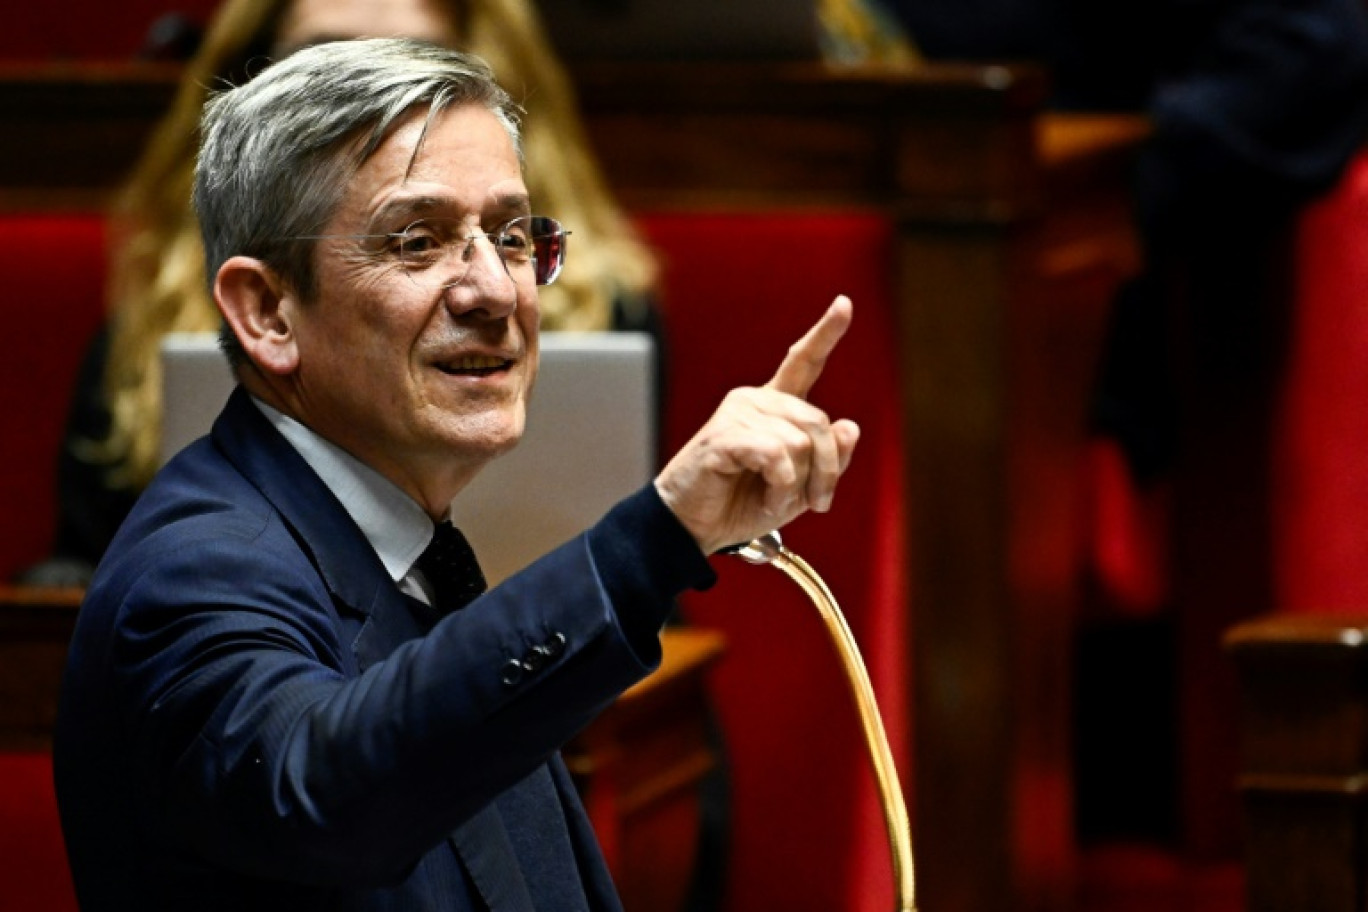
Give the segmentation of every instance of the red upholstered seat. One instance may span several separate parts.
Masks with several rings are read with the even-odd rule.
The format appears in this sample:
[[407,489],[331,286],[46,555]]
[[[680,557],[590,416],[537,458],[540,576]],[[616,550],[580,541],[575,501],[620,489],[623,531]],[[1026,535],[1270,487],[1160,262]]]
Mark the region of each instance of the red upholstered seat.
[[5,455],[5,469],[0,474],[0,578],[11,579],[15,572],[47,556],[54,529],[55,463],[78,364],[103,315],[106,266],[104,220],[97,214],[22,214],[0,217],[0,274],[5,281],[0,299],[5,329],[0,349],[0,437]]
[[1086,498],[1087,521],[1084,527],[1096,595],[1085,604],[1085,610],[1131,617],[1147,617],[1159,614],[1168,606],[1170,579],[1168,545],[1171,516],[1171,482],[1162,479],[1145,486],[1137,485],[1118,441],[1100,436],[1089,440],[1085,451],[1083,484]]
[[1281,611],[1368,614],[1368,155],[1365,151],[1353,161],[1336,187],[1304,212],[1297,234],[1296,271],[1286,373],[1278,412],[1273,483],[1275,578],[1275,607]]
[[0,753],[0,885],[0,908],[40,912],[74,912],[77,907],[67,865],[57,812],[50,756],[42,753]]
[[[1262,405],[1273,425],[1269,443],[1227,444],[1222,456],[1256,462],[1271,459],[1267,490],[1235,490],[1211,502],[1240,505],[1268,529],[1254,560],[1238,548],[1249,548],[1250,540],[1216,542],[1205,554],[1223,556],[1234,568],[1217,568],[1212,578],[1227,582],[1241,574],[1251,579],[1257,599],[1231,593],[1196,576],[1210,569],[1186,554],[1187,584],[1205,596],[1178,601],[1170,591],[1165,558],[1179,531],[1160,487],[1143,493],[1131,487],[1112,453],[1099,443],[1093,450],[1093,487],[1099,496],[1097,536],[1090,542],[1110,607],[1147,614],[1177,604],[1180,623],[1191,629],[1179,672],[1181,713],[1185,714],[1180,757],[1188,803],[1194,805],[1216,785],[1227,788],[1234,782],[1237,703],[1232,666],[1216,662],[1216,639],[1234,620],[1255,613],[1368,615],[1368,150],[1352,161],[1336,185],[1302,211],[1293,238],[1291,283],[1279,372],[1268,385],[1276,394]],[[1109,852],[1103,870],[1085,864],[1085,887],[1100,895],[1145,870],[1130,852]],[[1220,484],[1219,470],[1203,478]],[[1098,908],[1121,908],[1109,901]]]
[[[833,415],[854,418],[862,427],[861,445],[830,514],[804,516],[785,530],[785,542],[817,568],[835,592],[864,651],[909,798],[912,772],[907,765],[906,617],[901,442],[898,421],[890,288],[891,227],[881,216],[854,212],[751,214],[650,214],[640,221],[665,258],[664,305],[668,338],[667,453],[681,445],[733,386],[765,383],[788,349],[839,292],[855,302],[855,322],[810,398]],[[715,700],[727,738],[733,793],[728,909],[886,910],[894,905],[889,855],[855,710],[834,651],[815,612],[792,584],[773,569],[716,557],[721,582],[711,591],[686,599],[685,610],[693,623],[725,631],[729,648],[713,679]]]
[[[0,435],[7,463],[0,475],[0,572],[5,579],[47,555],[53,531],[56,457],[77,365],[104,309],[105,241],[103,217],[93,214],[38,215],[20,214],[0,217],[0,276],[4,277],[3,301],[5,330],[0,355]],[[3,889],[0,905],[7,909],[63,912],[76,909],[59,826],[49,756],[41,753],[0,754],[0,866]]]
[[177,12],[199,23],[206,23],[220,0],[122,0],[118,4],[98,0],[75,0],[64,5],[59,15],[44,4],[14,3],[6,7],[6,28],[0,31],[0,60],[124,60],[133,58],[143,46],[149,29],[158,18],[170,12]]
[[[1274,610],[1299,613],[1322,612],[1362,614],[1368,611],[1368,151],[1352,161],[1336,186],[1302,211],[1294,238],[1292,294],[1282,375],[1275,402],[1270,502]],[[1145,615],[1164,608],[1168,598],[1169,492],[1163,484],[1139,491],[1128,477],[1115,444],[1099,439],[1090,446],[1087,484],[1092,497],[1090,539],[1092,563],[1110,607]]]

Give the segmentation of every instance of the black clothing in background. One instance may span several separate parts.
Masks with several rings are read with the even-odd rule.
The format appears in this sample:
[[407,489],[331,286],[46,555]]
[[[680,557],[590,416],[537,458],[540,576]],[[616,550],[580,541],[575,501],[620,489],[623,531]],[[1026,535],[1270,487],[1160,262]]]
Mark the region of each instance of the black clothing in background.
[[101,556],[136,500],[139,492],[133,488],[112,484],[107,466],[98,457],[97,449],[108,436],[112,418],[103,391],[102,380],[108,357],[109,331],[103,324],[89,343],[80,365],[65,425],[57,465],[57,515],[52,557],[23,573],[21,581],[37,585],[85,586]]
[[1149,114],[1154,130],[1137,163],[1134,192],[1144,257],[1144,273],[1121,290],[1115,303],[1092,412],[1096,431],[1117,437],[1141,483],[1166,475],[1176,454],[1176,404],[1170,382],[1169,321],[1176,307],[1213,374],[1226,367],[1237,375],[1265,359],[1278,316],[1260,311],[1276,301],[1285,275],[1283,255],[1298,208],[1333,184],[1352,155],[1368,140],[1368,3],[1356,0],[882,0],[898,15],[924,54],[931,59],[1024,60],[1043,64],[1051,74],[1054,106],[1061,109],[1131,110]]

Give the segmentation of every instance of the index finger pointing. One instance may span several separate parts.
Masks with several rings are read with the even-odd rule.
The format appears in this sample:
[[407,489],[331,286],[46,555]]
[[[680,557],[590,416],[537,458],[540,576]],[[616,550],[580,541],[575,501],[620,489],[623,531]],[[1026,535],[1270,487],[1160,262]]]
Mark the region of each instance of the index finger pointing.
[[816,324],[797,342],[790,349],[776,372],[766,386],[804,399],[823,371],[827,359],[848,328],[853,317],[853,307],[847,296],[839,295]]

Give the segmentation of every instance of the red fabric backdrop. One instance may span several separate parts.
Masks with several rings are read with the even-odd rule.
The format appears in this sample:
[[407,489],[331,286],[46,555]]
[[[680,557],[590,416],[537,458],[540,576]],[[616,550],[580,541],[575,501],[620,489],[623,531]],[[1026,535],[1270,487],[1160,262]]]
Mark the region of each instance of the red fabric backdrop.
[[[105,263],[103,218],[94,214],[17,214],[0,219],[0,274],[4,279],[5,346],[0,361],[0,435],[6,459],[0,482],[0,579],[9,580],[16,571],[48,555],[54,526],[55,462],[78,362],[103,310]],[[75,899],[67,872],[52,783],[50,757],[40,753],[0,755],[0,909],[75,912]]]
[[58,822],[49,755],[40,753],[0,754],[0,854],[0,909],[16,912],[76,912],[75,895],[66,868],[63,842]]
[[5,443],[6,467],[0,474],[0,579],[9,580],[16,571],[48,556],[54,528],[55,466],[62,431],[79,361],[102,316],[104,296],[104,228],[101,216],[86,214],[58,215],[9,215],[0,220],[0,274],[3,278],[5,330],[8,339],[0,363],[0,440]]
[[0,60],[39,60],[84,59],[117,60],[133,58],[141,48],[151,25],[164,14],[177,11],[196,23],[206,23],[218,4],[217,0],[118,0],[114,2],[95,2],[88,0],[63,7],[58,13],[43,3],[8,3],[5,10],[5,28],[0,30]]
[[1366,152],[1353,161],[1337,187],[1303,213],[1296,240],[1296,274],[1286,374],[1278,420],[1273,478],[1273,524],[1275,563],[1275,606],[1282,611],[1368,614],[1368,156]]
[[[666,450],[671,453],[705,420],[729,388],[766,382],[784,354],[839,292],[855,302],[855,322],[810,398],[834,416],[854,418],[863,428],[860,446],[830,514],[804,516],[785,530],[785,541],[821,573],[837,596],[864,653],[908,792],[906,631],[901,442],[898,423],[890,288],[891,228],[880,216],[848,212],[649,215],[641,219],[647,234],[666,257],[664,301],[668,342]],[[893,906],[891,868],[878,803],[855,711],[834,648],[805,597],[776,570],[716,557],[721,582],[711,591],[687,599],[684,611],[695,624],[723,630],[730,646],[711,683],[730,753],[734,805],[728,910],[885,910]]]

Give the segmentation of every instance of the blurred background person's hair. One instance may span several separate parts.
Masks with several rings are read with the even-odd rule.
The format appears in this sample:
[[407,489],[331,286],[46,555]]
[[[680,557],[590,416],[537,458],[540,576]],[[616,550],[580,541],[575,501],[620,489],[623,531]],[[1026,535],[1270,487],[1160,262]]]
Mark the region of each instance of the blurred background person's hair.
[[217,331],[220,318],[210,298],[199,234],[189,202],[201,107],[212,89],[246,80],[273,61],[306,44],[356,37],[403,36],[451,44],[488,60],[501,83],[525,109],[523,124],[528,186],[538,210],[554,215],[574,231],[575,264],[554,286],[540,290],[544,330],[656,329],[654,312],[657,263],[611,195],[586,138],[573,90],[530,0],[226,0],[198,42],[165,22],[148,37],[163,58],[195,45],[171,108],[158,126],[111,211],[111,265],[107,328],[92,346],[80,378],[62,455],[56,557],[73,559],[80,584],[80,564],[94,565],[137,495],[158,468],[162,420],[160,344],[167,332]]

